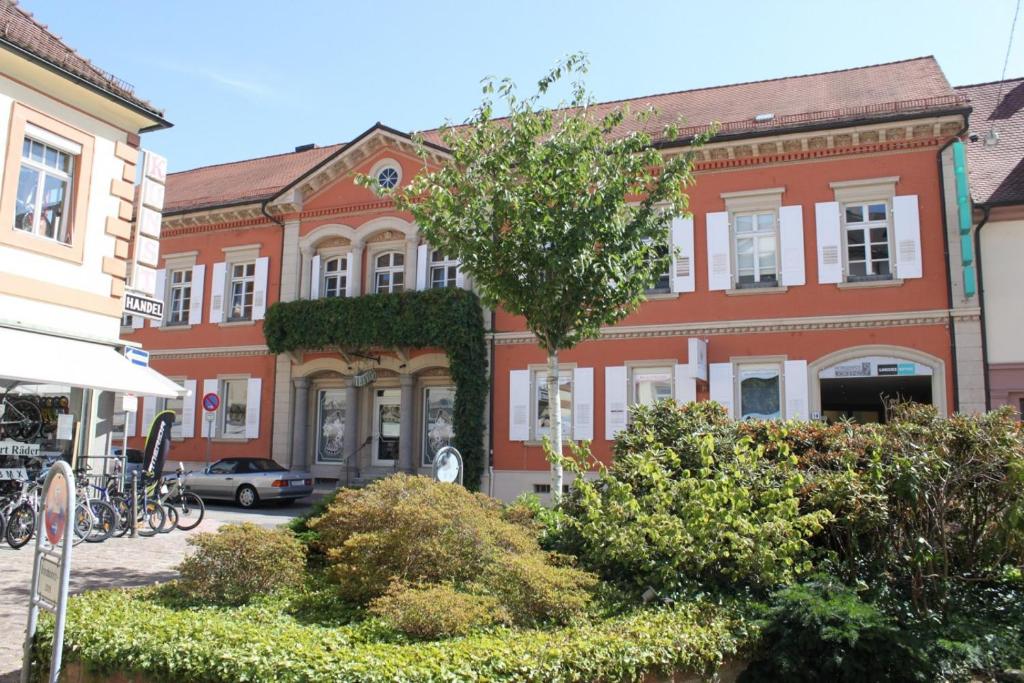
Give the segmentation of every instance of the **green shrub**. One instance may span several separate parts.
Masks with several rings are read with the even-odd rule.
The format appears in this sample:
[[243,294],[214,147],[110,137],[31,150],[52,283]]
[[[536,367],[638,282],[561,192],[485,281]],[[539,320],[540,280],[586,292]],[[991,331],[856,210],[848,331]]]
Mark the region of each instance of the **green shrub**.
[[[638,452],[620,452],[615,462],[593,482],[578,477],[563,505],[565,515],[560,547],[578,556],[582,564],[612,581],[643,591],[649,586],[664,596],[697,586],[729,588],[739,585],[768,589],[788,582],[811,567],[809,538],[831,518],[827,510],[805,514],[800,508],[797,492],[803,481],[791,456],[768,461],[763,446],[755,446],[747,439],[739,439],[726,454],[710,432],[700,437],[697,454],[688,453],[686,466],[675,451],[649,439],[647,448]],[[774,444],[785,455],[786,444]]]
[[863,681],[934,681],[934,674],[920,646],[909,639],[906,633],[897,629],[891,619],[876,606],[862,601],[857,593],[828,576],[819,576],[813,581],[788,587],[775,594],[763,631],[759,651],[739,679],[740,683],[799,682],[835,681],[839,683],[859,683]]
[[396,583],[383,595],[373,600],[368,607],[369,612],[379,617],[392,628],[412,637],[430,639],[464,635],[478,628],[509,622],[508,614],[494,597],[464,593],[448,583],[419,586]]
[[242,604],[254,597],[279,588],[295,587],[303,582],[305,567],[305,551],[301,544],[289,530],[267,529],[250,523],[223,525],[214,533],[200,533],[188,539],[188,545],[195,547],[195,552],[185,558],[177,567],[181,575],[178,588],[187,598],[217,604]]
[[343,597],[361,605],[385,594],[394,582],[419,586],[451,584],[459,590],[497,598],[516,624],[563,623],[587,604],[596,581],[591,574],[566,566],[555,565],[538,544],[535,529],[527,523],[507,521],[500,502],[457,486],[435,482],[427,478],[398,474],[375,482],[363,489],[341,491],[323,515],[309,522],[326,551],[329,573]]

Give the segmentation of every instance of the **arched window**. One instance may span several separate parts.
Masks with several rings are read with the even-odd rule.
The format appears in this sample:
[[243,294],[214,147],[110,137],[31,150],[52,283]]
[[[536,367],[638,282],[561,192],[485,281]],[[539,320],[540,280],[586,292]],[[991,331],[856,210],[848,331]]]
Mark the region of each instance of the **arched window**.
[[321,293],[321,297],[342,297],[346,295],[347,287],[347,258],[343,256],[329,258],[323,262],[322,270]]
[[438,250],[432,250],[430,262],[429,266],[430,280],[429,284],[430,288],[440,288],[453,287],[457,286],[457,275],[458,265],[457,261],[446,257],[443,253]]
[[400,252],[386,252],[377,256],[375,262],[374,280],[375,284],[374,291],[380,293],[401,292],[404,288],[404,254]]

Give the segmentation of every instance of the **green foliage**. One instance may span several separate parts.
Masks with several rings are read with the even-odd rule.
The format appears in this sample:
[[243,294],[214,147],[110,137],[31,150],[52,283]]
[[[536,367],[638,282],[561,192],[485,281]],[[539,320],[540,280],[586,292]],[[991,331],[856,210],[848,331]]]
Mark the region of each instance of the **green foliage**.
[[857,593],[828,576],[819,576],[813,581],[788,587],[775,594],[762,634],[759,653],[740,677],[739,683],[835,681],[841,683],[858,683],[862,681],[926,681],[935,680],[921,646],[896,627],[891,618],[876,606],[862,601]]
[[448,584],[463,592],[495,597],[515,624],[565,623],[585,609],[596,581],[592,575],[569,566],[540,549],[532,528],[506,520],[499,502],[456,486],[400,474],[377,481],[365,488],[342,490],[323,515],[309,522],[326,550],[329,572],[343,597],[361,605],[385,594],[395,582],[419,587]]
[[189,538],[187,543],[195,548],[195,552],[185,558],[177,567],[182,577],[177,588],[189,599],[214,603],[242,604],[271,590],[293,587],[302,583],[305,566],[305,549],[289,530],[267,529],[250,523],[222,525],[215,533],[200,533]]
[[[749,439],[739,439],[726,454],[712,433],[699,434],[693,444],[689,435],[683,436],[685,461],[650,432],[638,433],[650,426],[634,426],[632,439],[647,445],[643,451],[626,452],[621,447],[611,468],[602,469],[596,482],[577,478],[565,503],[561,547],[579,556],[581,563],[609,580],[642,591],[649,586],[665,596],[698,586],[727,589],[743,586],[768,589],[787,582],[811,568],[809,538],[831,519],[829,511],[803,512],[796,493],[803,482],[792,456],[766,459],[764,445],[753,445]],[[691,416],[681,412],[681,421],[689,422]],[[785,454],[785,444],[775,444],[775,448]],[[662,405],[656,412],[671,410]]]
[[482,312],[477,296],[465,290],[446,288],[422,291],[367,295],[351,298],[329,298],[275,303],[267,311],[263,327],[269,349],[274,353],[339,348],[358,350],[401,347],[420,348],[440,347],[446,351],[456,391],[453,424],[455,432],[454,444],[463,457],[465,469],[464,482],[468,488],[477,489],[484,469],[484,412],[488,394],[487,361]]
[[[692,153],[707,136],[693,140],[688,152],[666,159],[654,145],[646,122],[652,112],[631,113],[619,107],[597,114],[582,81],[588,67],[584,55],[570,55],[538,83],[537,93],[521,100],[510,81],[484,80],[484,101],[462,127],[441,127],[440,136],[450,155],[438,168],[417,175],[407,186],[391,193],[398,208],[411,212],[429,244],[460,260],[488,304],[522,316],[549,353],[596,336],[600,327],[619,321],[641,302],[645,292],[669,266],[670,255],[658,252],[658,245],[667,245],[671,220],[688,212],[688,200],[683,189],[692,183]],[[540,101],[564,76],[575,77],[569,99],[551,108]],[[494,94],[504,102],[503,118],[495,118]],[[675,139],[675,128],[657,132],[662,139]],[[371,178],[362,179],[369,186],[375,186]],[[422,155],[431,150],[420,144]]]
[[[151,589],[91,592],[71,598],[65,634],[64,662],[81,661],[89,670],[106,675],[116,671],[140,673],[149,680],[164,682],[193,681],[230,683],[331,681],[337,683],[448,683],[455,681],[482,681],[528,683],[579,683],[641,681],[648,672],[679,670],[709,673],[746,643],[749,634],[730,611],[705,603],[684,604],[669,610],[640,610],[626,615],[553,630],[500,629],[437,642],[415,642],[387,633],[377,620],[340,626],[307,623],[294,617],[286,595],[274,596],[240,608],[175,608],[165,605]],[[36,640],[35,661],[48,661],[53,621],[44,619]]]
[[337,496],[341,489],[336,489],[324,495],[318,500],[313,503],[309,510],[304,513],[292,518],[282,526],[293,532],[298,539],[305,545],[310,553],[322,554],[322,547],[319,541],[319,534],[309,526],[309,521],[323,514]]
[[418,586],[396,583],[383,595],[373,600],[368,607],[369,612],[379,617],[395,630],[416,638],[431,639],[464,635],[476,629],[510,622],[508,615],[497,599],[491,596],[470,594],[462,591],[447,583]]

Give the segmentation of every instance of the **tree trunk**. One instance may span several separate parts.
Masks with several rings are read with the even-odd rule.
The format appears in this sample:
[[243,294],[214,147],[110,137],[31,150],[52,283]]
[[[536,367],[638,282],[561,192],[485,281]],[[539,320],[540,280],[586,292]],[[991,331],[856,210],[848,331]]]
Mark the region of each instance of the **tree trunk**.
[[559,387],[559,376],[558,349],[549,350],[548,359],[548,380],[547,380],[550,422],[550,438],[552,451],[551,494],[553,504],[557,505],[561,499],[563,485],[562,446],[562,412]]

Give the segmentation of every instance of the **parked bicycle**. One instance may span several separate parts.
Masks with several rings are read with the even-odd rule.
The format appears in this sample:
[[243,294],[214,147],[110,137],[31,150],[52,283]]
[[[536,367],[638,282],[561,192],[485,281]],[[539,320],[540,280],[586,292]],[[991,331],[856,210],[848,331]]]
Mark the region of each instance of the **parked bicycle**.
[[205,505],[202,499],[196,494],[187,490],[187,475],[182,464],[179,463],[174,478],[170,480],[170,486],[166,477],[162,482],[160,492],[160,502],[176,512],[176,527],[181,530],[186,531],[193,529],[200,524],[205,514]]

